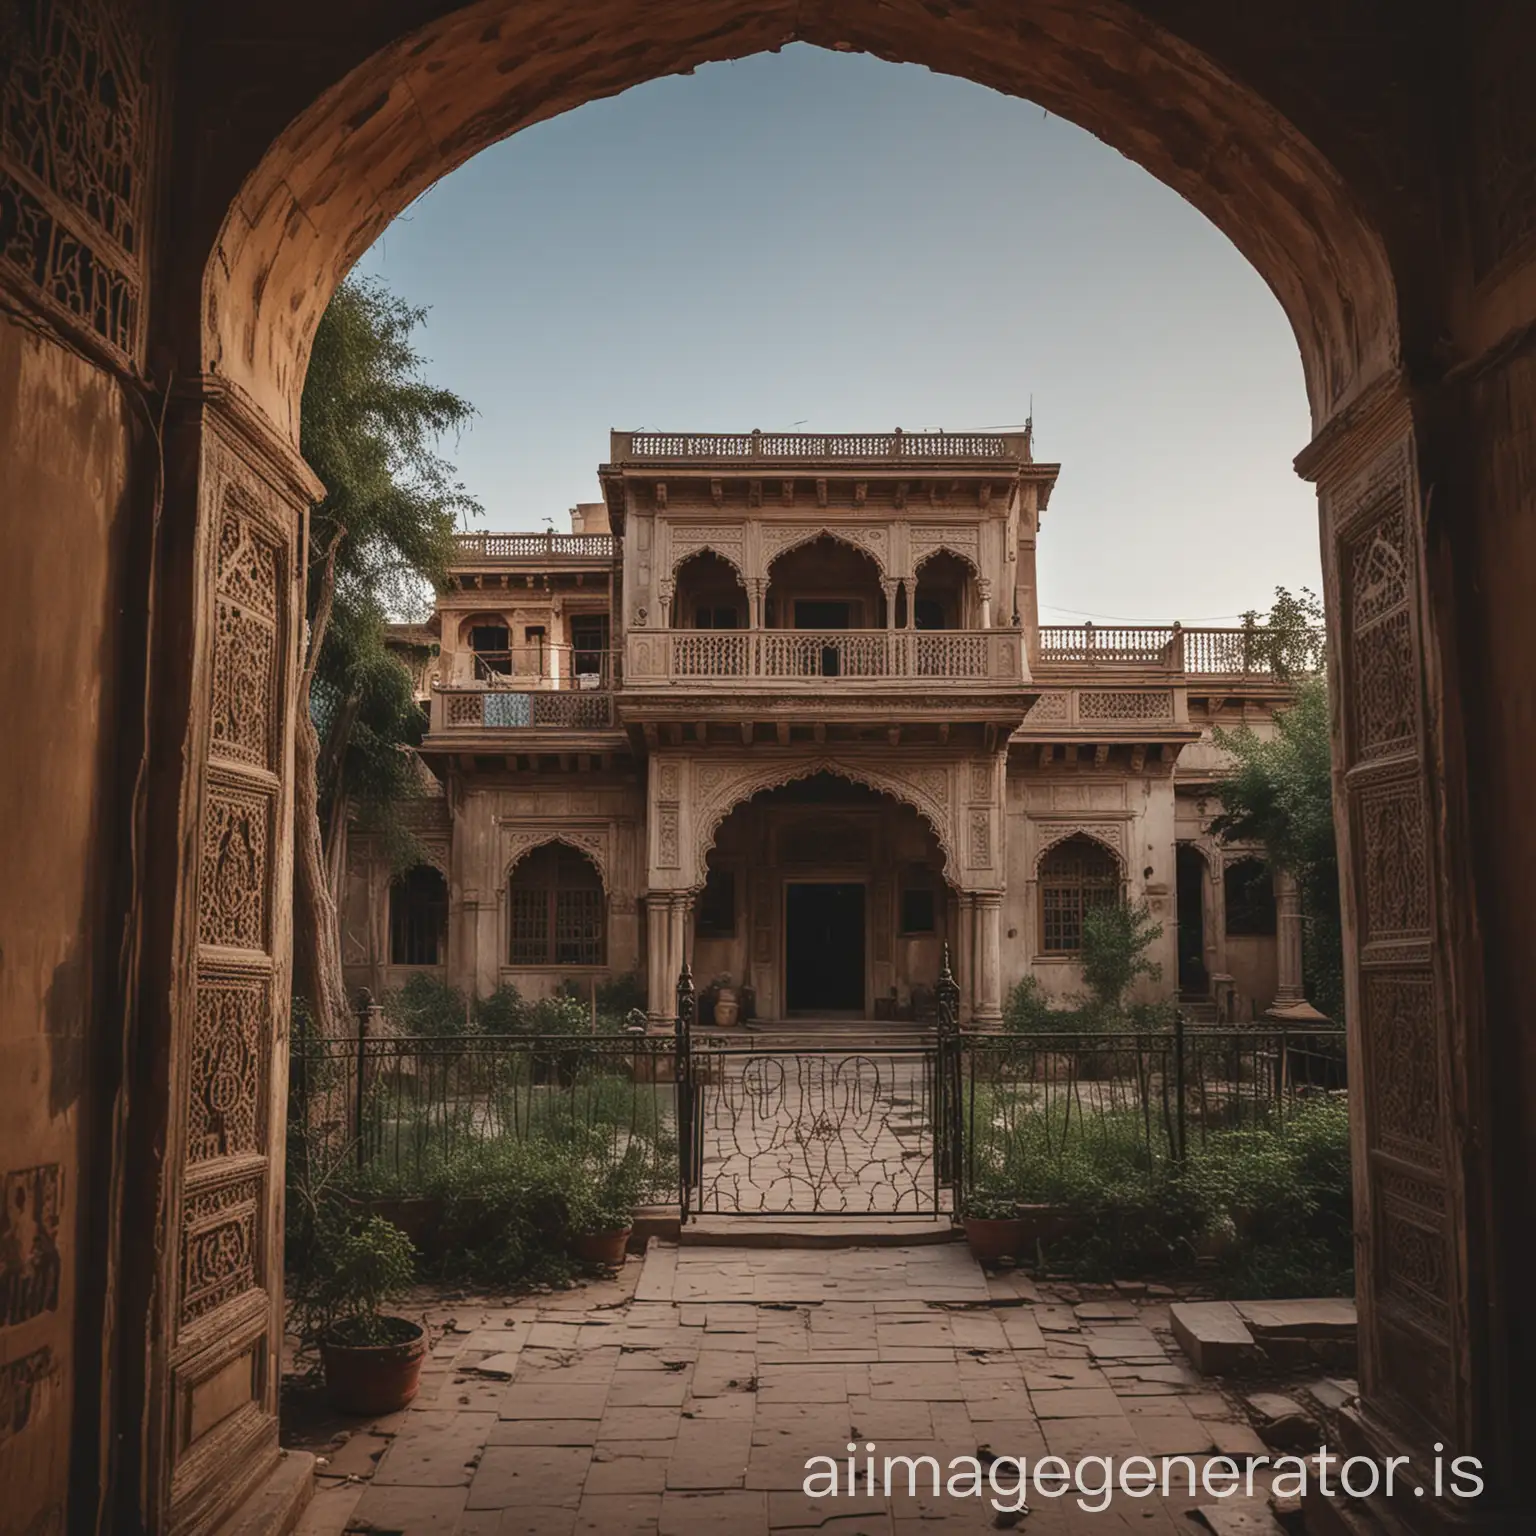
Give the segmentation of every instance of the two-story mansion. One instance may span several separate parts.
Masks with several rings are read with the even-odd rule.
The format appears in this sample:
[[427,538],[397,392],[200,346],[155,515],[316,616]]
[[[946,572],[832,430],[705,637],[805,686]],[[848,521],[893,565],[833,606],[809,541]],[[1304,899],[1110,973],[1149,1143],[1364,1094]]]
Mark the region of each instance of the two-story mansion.
[[1212,840],[1213,725],[1268,727],[1288,691],[1255,662],[1250,634],[1230,629],[1041,627],[1037,616],[1036,543],[1059,465],[1034,462],[1028,433],[834,435],[613,433],[599,502],[574,509],[572,534],[468,534],[428,627],[400,632],[414,648],[430,727],[420,752],[442,790],[419,806],[419,832],[431,862],[398,876],[362,829],[350,832],[343,953],[351,983],[388,989],[423,968],[481,996],[505,981],[536,997],[567,979],[643,974],[653,1021],[671,1017],[673,984],[685,955],[702,983],[723,975],[751,989],[757,1019],[923,1016],[948,942],[968,1021],[995,1023],[1010,985],[1031,972],[1057,997],[1078,991],[1082,913],[1099,901],[1145,898],[1164,925],[1158,985],[1242,1019],[1301,997],[1296,896],[1253,855]]

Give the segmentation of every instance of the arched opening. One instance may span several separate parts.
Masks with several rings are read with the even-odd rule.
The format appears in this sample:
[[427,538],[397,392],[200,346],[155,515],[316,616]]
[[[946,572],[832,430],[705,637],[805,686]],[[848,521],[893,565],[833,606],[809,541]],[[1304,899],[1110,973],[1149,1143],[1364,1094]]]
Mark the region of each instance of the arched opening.
[[1228,937],[1273,937],[1277,930],[1277,911],[1273,877],[1267,864],[1259,857],[1249,856],[1227,862],[1223,872],[1223,891],[1225,930]]
[[1209,876],[1207,861],[1201,851],[1191,843],[1179,842],[1176,848],[1176,893],[1178,986],[1181,997],[1191,1000],[1204,999],[1210,991],[1210,972],[1207,960],[1206,930],[1207,926],[1206,891]]
[[916,569],[912,607],[912,627],[918,630],[968,629],[982,627],[981,600],[974,567],[970,562],[947,550],[940,550],[926,558]]
[[764,627],[802,632],[791,645],[784,672],[833,677],[876,671],[884,664],[883,637],[869,632],[884,630],[889,620],[879,564],[866,551],[825,532],[784,552],[771,563],[764,605]]
[[391,883],[389,895],[389,962],[392,966],[437,967],[445,962],[448,918],[448,885],[441,871],[432,865],[416,865]]
[[510,870],[507,889],[507,965],[513,969],[599,969],[607,964],[607,903],[601,875],[587,854],[560,841],[550,841],[523,855]]
[[748,595],[736,568],[713,550],[704,549],[691,554],[678,565],[674,574],[675,588],[669,621],[671,628],[705,630],[741,630],[749,627]]
[[944,856],[933,830],[911,805],[833,772],[823,772],[759,791],[736,805],[718,826],[706,860],[706,880],[694,908],[693,956],[696,973],[705,982],[724,977],[750,990],[754,1012],[763,1019],[930,1018],[942,944],[954,934],[955,911],[944,873]]
[[512,627],[506,616],[495,612],[484,612],[466,615],[458,624],[458,654],[468,657],[471,676],[479,680],[508,676],[517,671]]
[[1038,948],[1041,955],[1069,958],[1079,955],[1082,951],[1084,919],[1095,908],[1113,904],[1122,898],[1124,879],[1119,859],[1105,844],[1081,832],[1056,843],[1041,858],[1037,873],[1038,909]]
[[[1358,210],[1379,206],[1325,158],[1271,101],[1235,82],[1250,77],[1238,58],[1218,63],[1129,7],[983,0],[963,16],[833,4],[806,15],[773,5],[746,14],[701,3],[668,7],[668,26],[657,28],[654,8],[621,7],[604,28],[484,0],[392,42],[370,34],[326,57],[324,89],[300,81],[283,104],[263,104],[268,122],[293,121],[258,161],[227,151],[220,171],[250,171],[239,193],[226,189],[228,212],[213,252],[185,243],[207,278],[200,299],[164,324],[183,327],[183,376],[220,378],[292,443],[308,339],[334,282],[396,212],[452,165],[530,121],[654,75],[781,44],[789,36],[926,63],[1035,100],[1097,132],[1195,201],[1255,263],[1286,307],[1301,346],[1315,425],[1321,430],[1351,403],[1388,401],[1374,444],[1402,447],[1401,505],[1417,506],[1410,423],[1390,383],[1400,354],[1393,280],[1374,230]],[[1422,1379],[1397,1371],[1398,1421],[1421,1408],[1437,1424],[1475,1421],[1448,1386],[1461,1335],[1439,1343]],[[1392,992],[1377,973],[1371,986],[1399,1012],[1414,1006],[1433,1070],[1447,1053],[1434,1007],[1404,1000],[1450,995],[1439,949]],[[1424,680],[1417,619],[1403,618],[1408,693]],[[1467,1315],[1457,1276],[1446,1282],[1441,1318]],[[1392,1360],[1420,1359],[1411,1330],[1398,1327]],[[1350,716],[1357,660],[1351,651],[1339,663]],[[1433,913],[1426,902],[1424,920],[1409,924],[1429,955]],[[1364,789],[1351,789],[1360,836],[1379,823],[1358,810]],[[1406,547],[1417,549],[1418,520],[1410,515],[1401,532]],[[1328,453],[1359,424],[1342,420]],[[1367,1341],[1367,1359],[1383,1375],[1382,1353]],[[1382,508],[1361,503],[1351,510],[1380,521]],[[1327,467],[1339,484],[1348,452]],[[1307,93],[1285,91],[1274,100],[1306,102]],[[1332,591],[1336,617],[1350,595]],[[1420,600],[1409,583],[1404,614]],[[1446,1245],[1446,1272],[1460,1262]]]

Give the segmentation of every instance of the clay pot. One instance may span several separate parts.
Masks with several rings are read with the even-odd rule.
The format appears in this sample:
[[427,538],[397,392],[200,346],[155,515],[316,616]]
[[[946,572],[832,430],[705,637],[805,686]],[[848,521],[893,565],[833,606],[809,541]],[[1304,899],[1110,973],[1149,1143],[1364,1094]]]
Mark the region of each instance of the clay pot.
[[372,1345],[356,1345],[322,1340],[320,1345],[328,1396],[339,1412],[361,1415],[383,1415],[406,1407],[417,1394],[422,1363],[428,1347],[424,1328],[403,1318],[384,1318],[397,1337],[390,1342]]
[[624,1263],[629,1238],[633,1229],[632,1225],[616,1230],[596,1233],[572,1234],[567,1245],[572,1256],[585,1263],[617,1268]]
[[993,1262],[1006,1257],[1017,1257],[1030,1251],[1033,1245],[1025,1245],[1025,1223],[1017,1218],[984,1219],[967,1217],[962,1220],[968,1246],[973,1256],[981,1263]]
[[728,1027],[736,1025],[739,1018],[739,1000],[736,991],[730,988],[721,988],[715,996],[713,1024],[718,1027]]

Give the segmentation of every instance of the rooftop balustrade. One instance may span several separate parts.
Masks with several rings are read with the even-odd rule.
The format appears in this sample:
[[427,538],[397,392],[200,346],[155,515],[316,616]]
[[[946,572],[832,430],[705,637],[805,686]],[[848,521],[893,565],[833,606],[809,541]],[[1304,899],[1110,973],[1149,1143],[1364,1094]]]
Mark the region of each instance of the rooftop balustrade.
[[[1287,681],[1284,670],[1275,668],[1275,648],[1262,628],[1186,628],[1182,626],[1097,626],[1090,623],[1080,626],[1039,626],[1034,674],[1037,679],[1084,669],[1155,672],[1189,678],[1234,678]],[[1320,650],[1320,636],[1313,636],[1307,643]]]
[[819,434],[762,432],[705,434],[642,432],[612,434],[611,454],[615,462],[783,463],[789,461],[822,462],[982,462],[1008,464],[1031,463],[1030,433],[913,433],[897,430],[890,433]]
[[550,562],[585,563],[614,560],[619,552],[619,540],[610,534],[504,533],[470,532],[454,534],[458,561],[462,563],[497,562]]

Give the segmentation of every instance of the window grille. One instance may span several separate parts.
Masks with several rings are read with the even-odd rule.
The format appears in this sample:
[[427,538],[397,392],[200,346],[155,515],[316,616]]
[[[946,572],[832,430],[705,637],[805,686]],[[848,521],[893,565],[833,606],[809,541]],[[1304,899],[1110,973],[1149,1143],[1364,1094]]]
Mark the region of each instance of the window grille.
[[1041,863],[1039,876],[1041,951],[1048,954],[1075,954],[1081,952],[1084,915],[1092,909],[1116,903],[1122,894],[1118,863],[1106,847],[1080,834],[1065,840],[1049,851]]
[[514,966],[600,966],[606,964],[606,898],[596,869],[582,854],[561,844],[546,844],[520,861],[513,871],[509,888],[509,963]]

